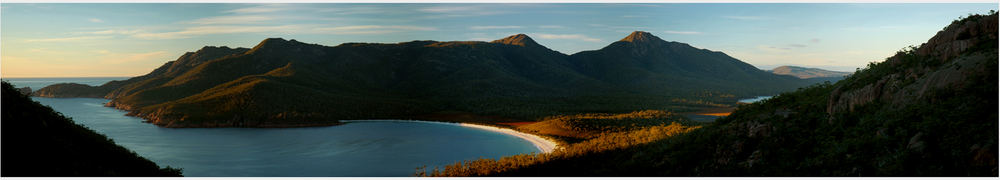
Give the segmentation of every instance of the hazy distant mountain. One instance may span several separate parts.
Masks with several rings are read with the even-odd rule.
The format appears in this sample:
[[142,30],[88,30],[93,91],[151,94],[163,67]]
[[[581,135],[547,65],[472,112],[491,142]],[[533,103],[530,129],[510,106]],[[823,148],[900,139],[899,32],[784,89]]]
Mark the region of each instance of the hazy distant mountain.
[[112,99],[107,105],[126,110],[155,124],[168,127],[287,127],[337,124],[339,119],[404,118],[432,119],[455,114],[526,119],[566,113],[589,112],[627,112],[644,109],[672,109],[696,106],[719,106],[743,96],[773,94],[803,86],[809,82],[792,77],[771,74],[721,53],[692,47],[682,43],[664,41],[646,32],[635,32],[624,39],[599,50],[566,55],[541,46],[523,33],[490,42],[468,41],[441,42],[433,41],[415,41],[391,44],[371,43],[347,43],[331,47],[277,38],[266,39],[253,48],[206,47],[167,63],[148,74],[122,81],[115,81],[96,87],[74,84],[58,84],[40,89],[34,95],[52,97],[102,97]]
[[804,79],[822,77],[839,77],[841,78],[852,73],[846,72],[833,71],[816,68],[810,68],[795,66],[780,66],[768,71],[775,74],[784,75],[789,75]]

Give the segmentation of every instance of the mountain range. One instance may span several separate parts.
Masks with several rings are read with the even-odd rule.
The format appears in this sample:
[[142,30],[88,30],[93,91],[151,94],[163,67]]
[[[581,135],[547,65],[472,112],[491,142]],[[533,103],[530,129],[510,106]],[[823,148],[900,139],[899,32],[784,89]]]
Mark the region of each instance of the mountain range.
[[802,79],[806,80],[812,83],[835,82],[839,81],[843,79],[852,73],[846,72],[832,71],[823,69],[794,66],[781,66],[767,71],[779,75],[787,75],[796,77]]
[[835,77],[844,78],[842,77],[852,74],[848,72],[832,71],[823,69],[794,66],[780,66],[768,71],[769,72],[781,75],[789,75],[797,77],[802,79],[817,78],[831,77]]
[[594,129],[615,130],[625,126],[640,129],[624,133],[605,133],[578,143],[566,145],[564,150],[548,154],[515,155],[497,159],[484,159],[455,163],[422,175],[443,176],[524,176],[531,177],[554,176],[664,176],[668,177],[689,176],[783,176],[806,177],[829,176],[889,176],[902,177],[925,176],[964,176],[997,177],[998,173],[998,63],[998,13],[993,11],[985,15],[971,15],[952,22],[924,43],[904,49],[880,62],[875,62],[838,82],[816,84],[778,95],[763,101],[742,105],[730,115],[691,129],[649,126],[645,122],[670,122],[669,116],[650,116],[653,112],[624,114],[562,116],[524,127],[530,129],[539,129],[542,134],[566,134],[552,130],[583,131]]
[[396,43],[346,43],[331,47],[278,38],[265,39],[253,48],[205,47],[195,52],[189,52],[145,75],[95,86],[79,84],[56,84],[37,90],[33,95],[45,97],[94,97],[111,99],[107,106],[130,111],[129,115],[142,117],[155,124],[166,127],[288,127],[334,125],[343,119],[382,119],[387,118],[445,120],[455,115],[469,115],[488,122],[503,119],[531,120],[551,115],[591,112],[628,112],[645,109],[661,109],[679,111],[702,107],[728,106],[738,98],[779,93],[807,85],[813,82],[790,76],[772,74],[720,52],[697,48],[684,43],[663,40],[647,32],[637,31],[601,49],[566,55],[542,46],[526,35],[520,34],[489,42],[473,41],[415,41]]

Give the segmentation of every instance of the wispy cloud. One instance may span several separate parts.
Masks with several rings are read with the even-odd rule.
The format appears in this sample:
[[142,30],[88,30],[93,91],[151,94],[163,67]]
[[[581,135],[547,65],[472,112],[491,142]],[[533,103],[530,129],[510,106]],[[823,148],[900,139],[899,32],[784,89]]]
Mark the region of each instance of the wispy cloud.
[[83,41],[87,40],[104,39],[113,38],[110,36],[80,36],[76,37],[55,38],[34,39],[30,39],[24,41],[26,42],[68,42]]
[[591,42],[598,42],[602,40],[595,38],[580,34],[549,34],[539,33],[534,35],[538,37],[538,38],[545,39],[560,39],[579,40]]
[[433,14],[429,16],[425,16],[425,18],[438,18],[459,17],[480,16],[491,15],[504,14],[509,12],[497,10],[497,7],[493,7],[478,5],[445,5],[443,6],[436,6],[421,8],[417,9],[417,11],[425,13],[429,13]]
[[188,23],[197,24],[207,25],[220,24],[250,24],[261,23],[277,19],[273,16],[255,15],[236,15],[234,16],[220,16],[204,18],[193,20]]
[[367,25],[345,26],[335,26],[309,25],[298,24],[294,25],[258,26],[202,26],[186,28],[181,31],[149,33],[135,33],[133,37],[144,39],[174,39],[189,38],[202,35],[221,34],[256,33],[289,33],[312,34],[382,34],[413,31],[433,31],[438,29],[433,27],[395,25]]
[[400,13],[399,11],[395,11],[391,9],[380,6],[361,6],[357,7],[348,7],[326,8],[318,8],[312,9],[317,12],[324,13],[332,13],[341,15],[356,14],[381,14]]
[[89,18],[88,21],[96,23],[103,23],[104,21],[100,19],[96,18]]
[[812,38],[814,39],[810,39],[805,43],[796,43],[788,44],[786,49],[799,48],[805,48],[809,46],[808,44],[816,44],[820,42],[821,41],[817,38]]
[[476,38],[471,38],[468,40],[475,41],[489,41],[493,40],[493,39],[482,37],[474,37]]
[[103,35],[117,35],[115,34],[122,35],[128,35],[135,34],[141,32],[141,30],[123,30],[109,29],[107,30],[94,31],[86,32],[76,32],[73,34],[84,34]]
[[260,13],[275,12],[280,11],[287,10],[291,9],[290,6],[282,4],[263,4],[263,5],[241,8],[225,11],[223,12],[230,13]]
[[437,7],[433,7],[421,8],[417,10],[424,12],[437,13],[457,13],[473,11],[481,10],[481,7],[477,6],[435,6]]
[[515,29],[524,28],[521,26],[472,26],[468,28],[470,29],[477,30],[482,30],[499,29]]
[[660,5],[652,4],[631,3],[630,3],[607,3],[609,4],[605,4],[605,6],[616,7],[626,6],[637,7],[661,7]]
[[598,27],[598,29],[603,30],[612,31],[620,33],[630,33],[636,31],[641,31],[647,29],[651,29],[647,27],[629,26],[604,26],[602,27]]
[[199,35],[220,34],[247,33],[279,32],[296,32],[303,31],[304,26],[300,25],[282,25],[280,26],[203,26],[186,28],[182,30],[173,32],[137,33],[131,36],[138,38],[145,39],[173,39],[188,38]]
[[539,26],[539,28],[548,29],[556,29],[565,28],[564,26],[554,25],[541,25],[543,26]]
[[768,17],[758,16],[722,16],[723,18],[739,20],[764,20],[769,19]]
[[888,25],[885,25],[881,26],[867,26],[849,27],[845,27],[840,29],[851,31],[879,31],[894,30],[905,29],[909,27],[903,26]]
[[143,53],[116,53],[105,50],[100,50],[95,53],[103,55],[101,63],[112,64],[119,64],[137,62],[152,60],[163,60],[160,58],[166,58],[168,53],[165,51],[159,51]]
[[664,33],[673,34],[691,35],[703,34],[702,32],[694,31],[673,31],[667,30],[669,31],[664,31]]
[[779,47],[764,45],[758,45],[757,48],[759,50],[772,53],[781,53],[788,52],[792,49],[791,48],[785,47]]
[[329,27],[323,27],[313,29],[317,32],[323,32],[335,34],[381,34],[401,32],[410,31],[433,31],[438,29],[431,27],[413,26],[409,26],[391,25],[387,26],[383,25],[359,25],[357,26],[351,26]]

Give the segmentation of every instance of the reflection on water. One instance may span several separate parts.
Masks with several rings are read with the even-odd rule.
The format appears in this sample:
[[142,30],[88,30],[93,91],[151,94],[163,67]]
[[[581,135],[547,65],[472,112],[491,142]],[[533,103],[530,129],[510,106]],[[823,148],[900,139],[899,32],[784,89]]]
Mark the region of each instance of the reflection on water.
[[34,98],[71,118],[76,122],[108,136],[116,142],[161,165],[183,168],[185,176],[411,176],[419,166],[441,166],[463,160],[469,160],[481,157],[492,158],[538,151],[533,145],[522,139],[499,133],[458,126],[424,123],[400,122],[356,122],[339,126],[277,129],[271,128],[188,128],[182,129],[162,128],[143,122],[140,118],[124,116],[126,112],[101,106],[109,100],[90,98]]
[[[459,126],[423,123],[401,122],[360,122],[328,127],[270,129],[266,128],[190,128],[180,129],[162,128],[146,123],[140,118],[124,116],[126,112],[102,106],[109,100],[90,98],[44,98],[36,97],[32,99],[47,105],[73,119],[76,123],[90,128],[113,139],[116,143],[130,149],[162,166],[182,167],[185,176],[408,176],[414,173],[416,167],[427,165],[430,169],[459,161],[476,159],[480,157],[492,158],[539,151],[530,143],[522,139],[500,133]],[[110,77],[106,78],[2,78],[18,87],[30,87],[35,90],[52,84],[70,82],[97,86],[112,80],[123,80],[127,77]]]

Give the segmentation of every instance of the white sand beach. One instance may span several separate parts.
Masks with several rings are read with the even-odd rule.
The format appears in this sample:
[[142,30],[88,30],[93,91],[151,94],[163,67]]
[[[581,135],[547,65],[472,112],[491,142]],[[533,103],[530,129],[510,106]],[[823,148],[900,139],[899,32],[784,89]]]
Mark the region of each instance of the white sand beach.
[[426,123],[452,125],[480,129],[495,132],[501,133],[521,138],[531,143],[543,153],[549,153],[553,151],[558,148],[558,144],[553,141],[536,135],[520,132],[512,129],[504,128],[482,125],[466,123],[458,123],[442,122],[432,121],[410,120],[341,120],[341,122],[349,123],[350,122],[401,122]]

